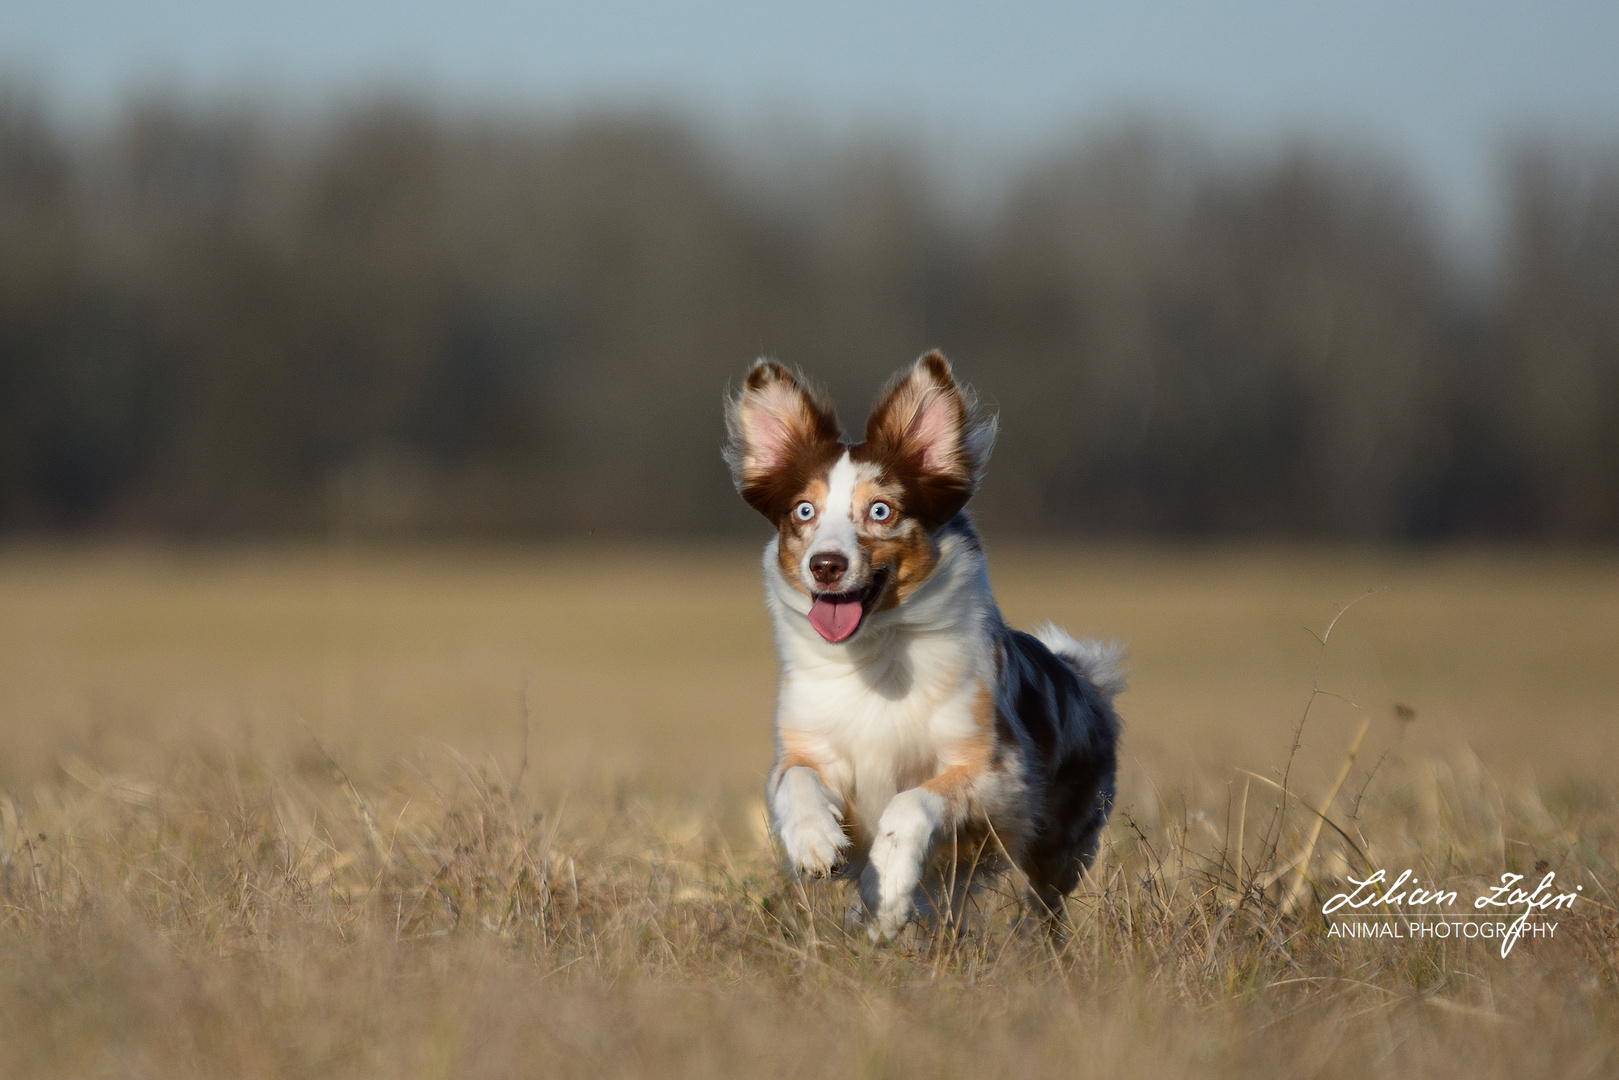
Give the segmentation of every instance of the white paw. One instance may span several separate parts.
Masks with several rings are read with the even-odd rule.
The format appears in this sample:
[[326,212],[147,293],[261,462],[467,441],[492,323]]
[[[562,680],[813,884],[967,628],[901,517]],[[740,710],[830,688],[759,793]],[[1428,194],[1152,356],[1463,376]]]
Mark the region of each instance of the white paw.
[[829,796],[814,771],[806,767],[796,767],[786,771],[778,785],[773,801],[777,831],[790,870],[797,875],[814,878],[827,876],[843,864],[843,852],[851,843],[841,826],[842,815]]
[[862,892],[875,917],[868,929],[872,940],[894,939],[915,914],[914,895],[931,850],[935,835],[943,821],[944,800],[925,789],[913,788],[898,794],[891,800],[880,818],[868,865],[862,876]]

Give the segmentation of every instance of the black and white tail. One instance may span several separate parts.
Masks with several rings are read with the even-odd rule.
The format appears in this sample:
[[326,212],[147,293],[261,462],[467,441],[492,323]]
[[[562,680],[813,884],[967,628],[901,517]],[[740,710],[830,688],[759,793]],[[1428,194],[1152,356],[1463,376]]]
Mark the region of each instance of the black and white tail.
[[1076,672],[1089,681],[1109,704],[1127,685],[1122,665],[1125,655],[1125,646],[1120,642],[1091,639],[1077,640],[1062,629],[1051,623],[1047,623],[1033,630],[1033,635],[1055,655],[1070,665]]

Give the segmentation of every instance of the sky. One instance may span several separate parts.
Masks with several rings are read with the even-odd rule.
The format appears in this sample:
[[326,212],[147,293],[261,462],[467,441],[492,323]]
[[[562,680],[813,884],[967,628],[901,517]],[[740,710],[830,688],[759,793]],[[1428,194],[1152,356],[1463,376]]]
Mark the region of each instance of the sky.
[[680,4],[619,0],[561,4],[481,0],[306,0],[206,3],[199,0],[0,0],[0,70],[38,85],[69,121],[110,117],[130,89],[166,89],[203,99],[264,93],[289,106],[313,106],[380,88],[417,90],[451,107],[493,105],[560,110],[601,104],[676,108],[733,125],[787,112],[833,131],[870,124],[909,125],[962,158],[1006,159],[1133,112],[1192,125],[1222,143],[1264,146],[1298,134],[1373,146],[1405,162],[1457,235],[1478,234],[1495,219],[1501,147],[1516,136],[1539,135],[1595,145],[1619,145],[1619,0],[1274,2],[1248,0],[1018,3],[688,0]]

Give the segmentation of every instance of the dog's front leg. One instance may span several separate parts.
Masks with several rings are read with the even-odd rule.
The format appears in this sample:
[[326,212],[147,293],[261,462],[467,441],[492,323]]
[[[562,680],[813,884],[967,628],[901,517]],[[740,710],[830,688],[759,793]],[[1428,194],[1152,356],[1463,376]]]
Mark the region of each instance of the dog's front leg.
[[799,765],[785,769],[775,784],[771,796],[771,810],[776,832],[784,851],[789,870],[799,876],[814,878],[827,876],[841,867],[850,839],[842,828],[843,812],[835,796],[822,781],[816,770],[808,766]]
[[894,938],[916,912],[914,898],[937,839],[975,814],[985,813],[984,799],[988,744],[970,746],[963,763],[951,767],[917,787],[900,792],[891,799],[879,820],[867,867],[861,875],[861,894],[874,918],[870,930],[871,939]]
[[874,918],[868,930],[873,941],[895,938],[915,912],[913,896],[930,855],[935,838],[947,819],[947,800],[926,785],[896,793],[880,817],[868,864],[861,876],[861,894]]

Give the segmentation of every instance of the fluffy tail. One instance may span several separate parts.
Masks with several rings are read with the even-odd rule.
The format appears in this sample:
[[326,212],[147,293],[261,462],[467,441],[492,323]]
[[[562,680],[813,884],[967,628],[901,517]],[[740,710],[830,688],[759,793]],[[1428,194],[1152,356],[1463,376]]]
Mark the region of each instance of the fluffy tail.
[[1047,623],[1033,630],[1033,635],[1055,655],[1066,662],[1090,682],[1109,703],[1126,687],[1125,673],[1121,665],[1125,655],[1125,648],[1122,642],[1090,639],[1079,641],[1052,623]]

